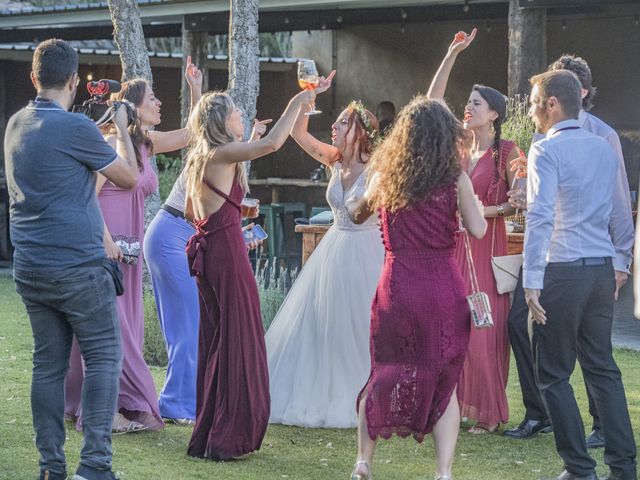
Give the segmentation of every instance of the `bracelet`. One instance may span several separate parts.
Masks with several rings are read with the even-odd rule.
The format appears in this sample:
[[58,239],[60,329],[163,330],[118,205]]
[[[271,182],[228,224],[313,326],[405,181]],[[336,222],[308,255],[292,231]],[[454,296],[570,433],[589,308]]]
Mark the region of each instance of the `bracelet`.
[[495,207],[497,207],[497,216],[499,217],[503,217],[504,215],[504,208],[502,204],[499,204]]

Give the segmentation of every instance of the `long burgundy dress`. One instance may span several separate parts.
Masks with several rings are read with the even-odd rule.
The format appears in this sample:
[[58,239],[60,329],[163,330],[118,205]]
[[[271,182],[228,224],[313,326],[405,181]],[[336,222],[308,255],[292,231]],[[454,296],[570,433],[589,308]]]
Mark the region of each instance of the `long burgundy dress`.
[[419,442],[431,431],[447,407],[458,380],[467,349],[470,326],[470,315],[463,282],[454,255],[458,226],[456,184],[440,187],[418,204],[392,213],[383,208],[380,213],[381,226],[386,254],[383,268],[372,307],[371,330],[371,349],[372,367],[370,377],[359,397],[366,393],[366,416],[369,436],[373,439],[379,436],[388,439],[394,433],[403,437],[411,435]]
[[240,203],[245,193],[235,177],[229,196],[205,180],[206,185],[226,200],[222,207],[207,218],[195,221],[196,231],[187,244],[187,255],[191,273],[196,276],[200,301],[200,315],[195,426],[188,448],[188,455],[219,460],[233,458],[259,449],[267,427],[270,409],[269,382],[264,333],[261,317],[258,290],[241,231]]
[[[488,218],[487,234],[480,240],[470,237],[470,245],[480,290],[488,295],[492,309],[494,328],[472,329],[467,356],[460,379],[458,395],[462,416],[490,427],[499,423],[507,423],[509,416],[506,388],[509,368],[509,344],[507,322],[509,307],[509,294],[498,294],[494,275],[491,266],[491,252],[494,224],[495,228],[494,256],[507,255],[507,243],[504,217]],[[501,141],[501,160],[498,169],[500,173],[496,176],[496,168],[491,149],[486,152],[478,161],[470,176],[475,192],[485,206],[494,206],[508,201],[507,192],[509,188],[505,179],[505,171],[508,157],[515,144],[509,141]],[[471,284],[464,244],[461,240],[457,247],[456,256],[466,287],[466,292],[471,293]]]

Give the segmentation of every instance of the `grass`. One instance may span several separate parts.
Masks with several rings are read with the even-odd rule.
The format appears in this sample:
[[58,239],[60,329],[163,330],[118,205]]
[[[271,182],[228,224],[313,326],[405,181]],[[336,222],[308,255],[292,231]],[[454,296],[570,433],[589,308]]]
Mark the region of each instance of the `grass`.
[[[261,450],[240,460],[221,463],[189,458],[185,452],[190,433],[190,428],[170,426],[159,432],[145,432],[114,437],[114,469],[123,480],[172,480],[223,479],[256,480],[305,479],[324,480],[347,479],[353,463],[356,449],[355,430],[307,429],[274,425],[269,427]],[[27,317],[10,278],[0,275],[0,367],[2,416],[0,420],[0,480],[34,480],[38,471],[38,455],[34,446],[29,397],[32,347],[32,339]],[[555,451],[552,436],[544,435],[525,442],[509,440],[497,435],[475,436],[462,431],[457,449],[454,470],[456,480],[533,479],[543,476],[555,477],[563,467]],[[374,465],[375,478],[389,480],[431,479],[434,471],[434,452],[430,440],[421,445],[412,440],[395,439],[379,442]],[[629,407],[636,433],[636,438],[640,438],[640,377],[636,374],[640,361],[640,353],[617,349],[616,357],[625,378]],[[511,418],[517,422],[523,415],[515,368],[512,364],[508,394],[511,407]],[[70,473],[77,465],[82,436],[73,429],[68,429],[66,450]],[[583,413],[587,412],[584,388],[578,372],[574,379],[575,390]],[[164,369],[151,367],[158,387],[162,384]],[[595,452],[600,475],[607,471],[602,461],[602,449]]]

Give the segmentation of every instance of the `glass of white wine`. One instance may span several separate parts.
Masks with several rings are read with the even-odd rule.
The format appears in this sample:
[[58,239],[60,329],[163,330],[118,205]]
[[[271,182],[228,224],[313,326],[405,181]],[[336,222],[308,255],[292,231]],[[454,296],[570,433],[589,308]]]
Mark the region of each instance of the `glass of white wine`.
[[[318,72],[314,61],[309,59],[303,59],[298,61],[298,81],[299,85],[302,90],[313,90],[318,86],[319,78]],[[311,110],[305,113],[307,115],[313,115],[322,113],[321,111],[316,109],[314,103]]]

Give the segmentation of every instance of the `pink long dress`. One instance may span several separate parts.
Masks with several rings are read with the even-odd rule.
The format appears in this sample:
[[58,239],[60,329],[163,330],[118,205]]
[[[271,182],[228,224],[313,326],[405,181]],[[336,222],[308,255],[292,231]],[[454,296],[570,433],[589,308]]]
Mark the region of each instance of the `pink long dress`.
[[[462,416],[489,426],[507,422],[509,417],[506,389],[509,367],[509,344],[507,322],[509,307],[509,294],[498,294],[490,260],[494,226],[495,222],[495,237],[494,256],[507,255],[507,242],[504,218],[499,217],[488,220],[487,234],[480,240],[470,237],[470,244],[480,290],[489,295],[495,327],[482,329],[471,328],[469,347],[459,382],[458,393]],[[515,144],[509,141],[501,141],[501,160],[496,179],[496,168],[492,150],[488,150],[478,161],[470,176],[475,192],[485,207],[507,202],[508,185],[505,179],[505,171],[508,156]],[[457,245],[456,256],[468,294],[472,291],[464,245],[461,237]]]
[[[120,325],[122,340],[123,362],[119,385],[118,411],[131,420],[137,421],[150,429],[161,429],[164,425],[159,409],[157,391],[150,371],[143,357],[144,331],[144,314],[142,280],[144,220],[144,199],[155,190],[158,180],[149,162],[147,149],[142,149],[143,169],[140,173],[136,187],[130,190],[124,190],[107,181],[102,188],[98,197],[102,214],[111,234],[137,237],[140,241],[141,251],[137,264],[131,265],[120,263],[124,278],[125,293],[117,298],[117,309]],[[66,383],[65,415],[69,418],[77,418],[77,428],[81,429],[80,397],[83,377],[80,353],[74,340]]]

